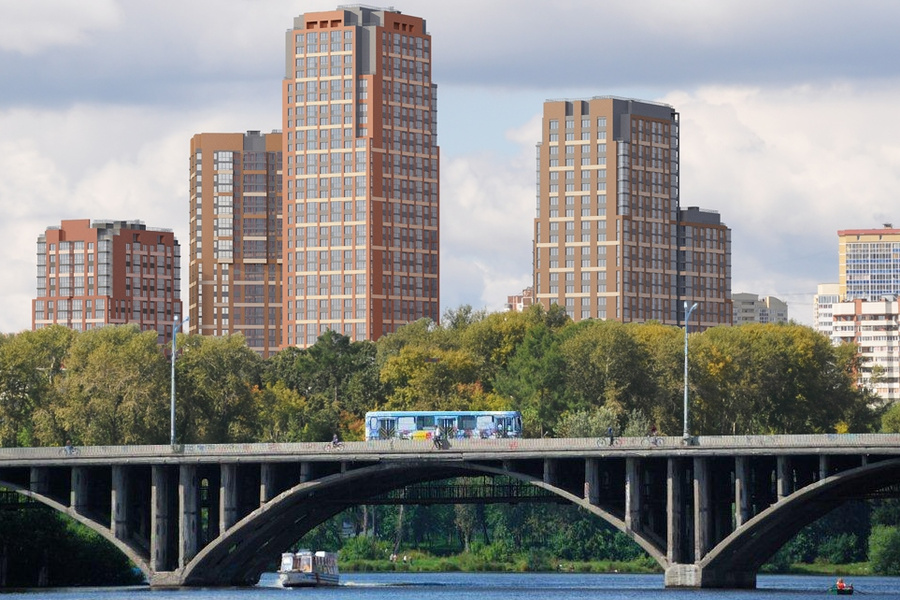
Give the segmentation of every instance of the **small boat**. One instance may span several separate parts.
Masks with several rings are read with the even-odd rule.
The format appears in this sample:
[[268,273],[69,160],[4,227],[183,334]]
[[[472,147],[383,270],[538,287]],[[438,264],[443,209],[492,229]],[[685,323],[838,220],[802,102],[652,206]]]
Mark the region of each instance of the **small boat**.
[[848,585],[841,588],[834,585],[827,590],[830,595],[853,595],[854,589],[852,585]]
[[283,553],[280,567],[278,571],[280,584],[284,587],[300,587],[335,586],[339,584],[339,577],[337,559],[337,554],[323,551],[313,552],[309,550],[300,550],[295,553]]

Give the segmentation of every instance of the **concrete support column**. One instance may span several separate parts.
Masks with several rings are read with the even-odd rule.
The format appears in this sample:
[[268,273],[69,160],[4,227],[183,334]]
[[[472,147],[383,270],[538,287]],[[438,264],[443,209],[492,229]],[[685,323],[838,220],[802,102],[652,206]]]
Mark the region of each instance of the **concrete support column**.
[[543,461],[543,482],[551,485],[555,485],[557,481],[557,470],[558,462],[556,459],[546,458]]
[[129,535],[128,526],[128,476],[127,467],[123,465],[113,465],[111,475],[111,503],[110,526],[111,533],[118,539],[127,539]]
[[693,468],[694,478],[693,483],[694,505],[694,561],[698,562],[703,558],[709,549],[712,525],[710,502],[709,459],[698,457],[693,459]]
[[749,506],[749,492],[750,488],[749,467],[749,456],[737,456],[735,459],[735,478],[734,487],[735,498],[734,502],[735,510],[735,527],[738,528],[748,521],[750,513]]
[[793,490],[791,471],[790,458],[784,455],[780,455],[776,457],[776,484],[777,500],[779,501],[791,494]]
[[684,514],[683,499],[683,484],[684,472],[680,460],[676,458],[667,458],[667,490],[666,494],[667,510],[667,557],[670,563],[680,563],[685,561],[683,550]]
[[312,467],[311,463],[307,461],[300,462],[300,483],[304,483],[310,481],[312,478]]
[[49,469],[45,467],[30,467],[30,475],[29,488],[31,492],[45,496],[49,494]]
[[72,467],[71,473],[70,508],[79,514],[84,514],[88,507],[88,478],[87,469],[83,467]]
[[170,494],[167,468],[162,465],[152,465],[151,496],[151,519],[152,527],[150,543],[151,547],[151,570],[156,571],[164,571],[169,569],[169,559],[168,554],[171,526],[169,510],[169,494]]
[[502,463],[503,469],[511,473],[515,471],[514,470],[513,465],[514,465],[513,461],[507,460],[503,460]]
[[640,531],[641,498],[640,489],[640,464],[638,458],[628,457],[626,461],[625,514],[625,521],[626,531]]
[[665,570],[665,588],[715,588],[752,589],[756,588],[756,573],[752,571],[745,571],[729,567],[716,569],[708,567],[701,567],[695,564],[674,564]]
[[869,456],[865,454],[861,456],[861,466],[865,466],[869,464]]
[[276,490],[276,472],[275,465],[271,463],[263,463],[260,467],[260,505],[264,504],[269,501],[275,496]]
[[587,458],[585,461],[585,470],[584,499],[588,501],[591,505],[599,505],[599,469],[598,460],[594,458]]
[[238,503],[237,482],[237,464],[221,464],[220,469],[219,517],[219,534],[222,535],[237,522]]
[[828,477],[829,469],[829,457],[826,455],[819,455],[819,461],[818,477],[819,481],[826,479]]
[[179,468],[179,484],[178,497],[180,522],[179,531],[179,550],[178,565],[181,569],[197,554],[198,545],[199,520],[198,516],[199,492],[199,484],[196,465],[188,465],[182,464]]

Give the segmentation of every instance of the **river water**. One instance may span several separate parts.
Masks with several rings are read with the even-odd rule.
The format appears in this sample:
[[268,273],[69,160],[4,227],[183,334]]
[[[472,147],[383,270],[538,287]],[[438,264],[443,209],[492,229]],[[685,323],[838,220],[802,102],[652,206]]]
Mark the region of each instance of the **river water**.
[[[759,576],[757,590],[677,590],[664,588],[662,575],[590,574],[487,574],[453,573],[417,574],[400,573],[364,574],[342,573],[342,585],[337,588],[297,589],[281,589],[274,574],[264,574],[259,586],[249,588],[154,590],[144,587],[38,589],[0,593],[1,600],[132,600],[261,600],[297,598],[308,600],[590,600],[747,600],[756,598],[801,600],[807,598],[823,598],[835,578],[814,576]],[[900,599],[900,577],[859,577],[849,579],[859,594],[884,599]]]

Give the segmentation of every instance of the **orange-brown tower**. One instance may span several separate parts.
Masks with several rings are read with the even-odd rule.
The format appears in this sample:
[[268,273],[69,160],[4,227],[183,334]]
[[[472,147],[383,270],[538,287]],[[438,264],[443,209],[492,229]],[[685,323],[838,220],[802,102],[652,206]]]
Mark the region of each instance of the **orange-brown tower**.
[[171,230],[149,229],[140,221],[95,221],[83,220],[62,220],[60,227],[50,227],[37,239],[37,292],[32,311],[32,329],[36,330],[51,324],[60,324],[81,331],[110,324],[135,323],[143,330],[156,330],[160,344],[171,339],[174,320],[181,315],[180,286],[180,247]]
[[243,334],[249,347],[266,358],[281,347],[282,291],[282,133],[261,134],[258,130],[245,133],[205,133],[194,135],[191,140],[190,175],[190,198],[189,321],[185,330],[203,335]]
[[431,80],[431,41],[423,19],[391,11],[359,6],[299,15],[286,36],[286,74],[283,84],[283,143],[285,176],[283,346],[310,346],[327,328],[360,340],[377,338],[423,316],[437,321],[439,313],[439,152],[436,135],[436,87]]

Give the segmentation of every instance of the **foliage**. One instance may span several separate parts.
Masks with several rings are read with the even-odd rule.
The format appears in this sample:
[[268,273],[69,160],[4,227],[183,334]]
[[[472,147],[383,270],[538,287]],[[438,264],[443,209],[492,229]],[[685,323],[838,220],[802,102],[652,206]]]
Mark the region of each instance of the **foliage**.
[[900,529],[882,525],[876,525],[872,529],[868,542],[869,559],[874,573],[884,575],[900,575]]

